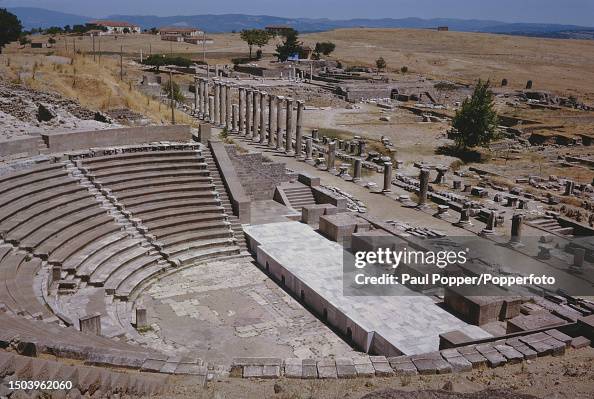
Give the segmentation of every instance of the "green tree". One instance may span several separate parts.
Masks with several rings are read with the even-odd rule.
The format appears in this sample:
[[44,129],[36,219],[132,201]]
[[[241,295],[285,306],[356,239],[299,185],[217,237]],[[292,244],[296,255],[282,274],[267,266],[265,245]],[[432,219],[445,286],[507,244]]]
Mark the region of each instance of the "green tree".
[[150,65],[156,67],[156,70],[159,71],[160,67],[167,65],[173,65],[181,67],[189,67],[192,63],[190,59],[183,57],[177,56],[173,56],[161,54],[154,54],[147,57],[143,60],[143,65]]
[[335,50],[336,46],[334,43],[330,42],[317,42],[315,46],[314,52],[317,56],[318,58],[320,54],[327,56],[329,56]]
[[383,57],[381,57],[376,60],[376,65],[378,72],[378,73],[383,70],[387,67],[387,64]]
[[13,14],[9,12],[6,9],[2,8],[0,10],[0,53],[3,46],[18,39],[21,35],[22,31],[22,25],[19,19]]
[[53,47],[54,44],[56,44],[56,39],[53,37],[51,37],[48,39],[48,43]]
[[129,28],[127,27],[126,26],[123,30],[123,33],[126,34],[130,34],[131,32]]
[[168,99],[172,99],[176,102],[181,102],[185,101],[185,97],[181,90],[180,86],[174,81],[168,81],[163,83],[161,87],[162,92],[166,95]]
[[454,131],[451,136],[459,149],[465,149],[480,146],[487,146],[496,136],[496,129],[498,125],[498,116],[494,109],[493,94],[490,88],[490,82],[479,80],[471,97],[464,100],[460,108],[456,113],[452,121]]
[[302,43],[298,39],[298,32],[292,28],[289,32],[289,29],[286,34],[285,39],[281,44],[277,46],[275,55],[279,61],[283,62],[295,54],[301,53],[302,49]]
[[249,48],[249,57],[251,60],[252,56],[253,46],[257,46],[260,48],[267,44],[271,38],[270,34],[266,30],[256,29],[250,29],[248,30],[242,30],[240,34],[241,39],[247,43]]

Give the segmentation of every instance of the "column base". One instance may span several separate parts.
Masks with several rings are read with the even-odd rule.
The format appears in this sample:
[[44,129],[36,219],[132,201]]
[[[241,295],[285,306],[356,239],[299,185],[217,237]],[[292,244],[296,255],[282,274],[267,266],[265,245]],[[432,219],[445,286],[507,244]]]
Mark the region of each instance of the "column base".
[[492,236],[496,234],[497,233],[493,230],[488,229],[484,229],[478,234],[483,237]]
[[293,156],[295,155],[294,151],[290,150],[291,151],[286,151],[285,149],[285,154],[289,156]]
[[469,227],[473,225],[470,221],[459,221],[452,224],[455,226],[458,227]]

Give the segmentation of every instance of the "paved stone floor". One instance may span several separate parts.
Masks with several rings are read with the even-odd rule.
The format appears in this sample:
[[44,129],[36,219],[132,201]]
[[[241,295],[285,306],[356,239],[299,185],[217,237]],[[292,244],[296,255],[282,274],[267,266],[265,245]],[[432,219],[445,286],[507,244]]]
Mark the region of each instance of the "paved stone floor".
[[355,354],[352,348],[267,277],[253,262],[250,257],[213,262],[193,267],[171,275],[155,283],[143,294],[142,301],[150,310],[149,321],[153,330],[145,335],[154,337],[154,347],[171,347],[188,350],[204,360],[220,364],[229,364],[234,357],[249,356],[262,356],[315,358],[333,355],[338,356]]
[[406,287],[400,286],[398,296],[346,296],[343,292],[343,247],[321,236],[310,227],[299,222],[286,222],[244,227],[245,233],[261,245],[262,250],[278,262],[288,271],[323,298],[341,313],[353,320],[366,331],[378,333],[402,352],[408,355],[435,351],[439,349],[439,334],[456,330],[462,331],[469,336],[476,339],[489,337],[490,334],[478,327],[470,325],[452,315],[435,304],[431,298],[414,293]]

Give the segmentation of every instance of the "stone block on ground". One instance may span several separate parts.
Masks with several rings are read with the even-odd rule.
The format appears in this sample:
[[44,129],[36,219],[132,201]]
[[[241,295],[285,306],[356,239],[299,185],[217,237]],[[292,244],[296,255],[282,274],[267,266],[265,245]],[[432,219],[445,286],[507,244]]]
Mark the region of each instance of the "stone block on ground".
[[564,342],[567,348],[570,346],[572,339],[573,338],[564,333],[556,329],[552,329],[554,330],[549,330],[545,332],[548,335],[562,342]]
[[452,367],[453,372],[460,372],[471,371],[473,367],[472,363],[462,356],[457,350],[452,348],[453,349],[446,349],[441,351],[442,356]]
[[337,374],[338,378],[353,378],[357,377],[357,372],[353,360],[349,358],[336,358],[335,363],[336,361],[336,366]]
[[500,353],[490,344],[480,344],[476,346],[476,350],[487,359],[487,362],[490,367],[498,367],[504,365],[508,360]]
[[317,362],[313,359],[303,359],[302,362],[303,373],[302,376],[305,379],[314,379],[318,378]]
[[428,353],[419,355],[415,355],[411,357],[414,364],[418,370],[419,374],[444,374],[451,373],[453,369],[451,365],[441,356],[440,352],[432,352]]
[[390,376],[394,374],[394,372],[385,356],[369,356],[375,371],[376,376]]
[[317,362],[317,366],[318,376],[321,379],[334,379],[338,378],[337,373],[336,364],[333,359],[322,359]]
[[585,337],[581,336],[572,339],[571,346],[574,349],[579,349],[590,346],[591,345],[591,341]]
[[302,378],[303,374],[303,368],[302,359],[290,358],[289,359],[285,359],[284,364],[284,373],[285,377],[290,378]]
[[369,357],[355,357],[353,361],[354,366],[359,377],[370,377],[375,375],[375,370],[371,361]]
[[397,357],[391,357],[388,359],[391,366],[394,371],[395,375],[415,375],[419,373],[416,367],[409,356],[399,356]]
[[506,358],[508,363],[512,364],[521,363],[524,359],[523,354],[511,346],[505,345],[494,345],[494,348],[502,354]]

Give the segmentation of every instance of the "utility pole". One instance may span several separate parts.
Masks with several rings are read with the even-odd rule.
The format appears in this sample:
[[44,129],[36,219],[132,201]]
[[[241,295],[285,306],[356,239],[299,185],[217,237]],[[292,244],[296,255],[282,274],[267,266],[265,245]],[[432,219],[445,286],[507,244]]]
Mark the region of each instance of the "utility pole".
[[73,54],[76,54],[76,40],[77,39],[73,38]]
[[121,46],[120,55],[120,80],[123,80],[123,45]]
[[172,125],[175,125],[175,119],[174,104],[173,79],[173,75],[171,69],[170,72],[170,95],[171,115],[171,119]]
[[206,34],[204,30],[203,32],[203,63],[207,64],[206,63]]
[[93,55],[93,59],[95,63],[96,60],[95,43],[95,34],[93,34],[91,35],[92,39]]
[[99,35],[98,45],[99,55],[99,64],[101,61],[101,35]]

